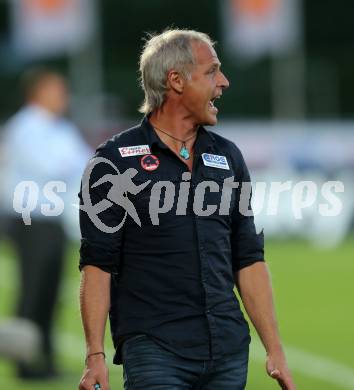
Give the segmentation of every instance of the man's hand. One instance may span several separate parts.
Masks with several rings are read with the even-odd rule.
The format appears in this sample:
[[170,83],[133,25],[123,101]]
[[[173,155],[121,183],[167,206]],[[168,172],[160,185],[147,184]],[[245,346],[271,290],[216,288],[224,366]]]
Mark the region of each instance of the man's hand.
[[109,376],[108,369],[105,363],[103,356],[92,356],[88,359],[87,364],[84,370],[83,375],[80,381],[79,390],[93,390],[96,383],[100,384],[100,390],[109,390]]
[[296,388],[287,365],[284,353],[280,352],[276,354],[268,354],[266,364],[266,368],[268,375],[277,380],[282,390],[296,390]]

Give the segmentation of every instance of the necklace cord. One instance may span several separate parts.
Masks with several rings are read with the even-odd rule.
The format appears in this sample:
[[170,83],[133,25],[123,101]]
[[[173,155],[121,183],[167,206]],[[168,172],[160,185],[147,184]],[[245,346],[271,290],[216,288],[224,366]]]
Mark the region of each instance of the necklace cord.
[[186,146],[186,142],[187,142],[198,135],[197,134],[193,134],[193,135],[184,140],[178,139],[180,138],[175,137],[163,130],[154,126],[155,130],[157,130],[163,133],[173,139],[181,143],[182,144],[180,149],[179,154],[183,159],[187,160],[190,158],[190,154]]
[[184,140],[182,140],[174,136],[173,136],[165,131],[161,129],[156,127],[155,125],[154,127],[155,129],[163,133],[173,139],[180,142],[185,145],[185,143],[192,139],[193,138],[197,136],[197,134],[193,134],[193,135]]

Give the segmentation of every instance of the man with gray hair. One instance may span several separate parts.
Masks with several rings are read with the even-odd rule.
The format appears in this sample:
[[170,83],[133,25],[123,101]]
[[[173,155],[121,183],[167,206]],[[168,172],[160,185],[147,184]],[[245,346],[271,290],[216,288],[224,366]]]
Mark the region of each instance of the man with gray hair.
[[[281,344],[274,312],[270,279],[264,259],[263,234],[257,234],[252,215],[242,212],[240,207],[241,183],[251,181],[241,152],[233,143],[202,126],[216,125],[218,109],[213,104],[230,84],[220,69],[220,63],[211,40],[206,34],[189,30],[168,30],[147,40],[140,58],[141,84],[146,96],[140,111],[146,115],[140,124],[114,137],[99,147],[89,166],[90,178],[84,178],[80,194],[82,243],[80,251],[80,268],[82,273],[80,303],[87,348],[86,366],[79,386],[80,390],[109,389],[109,383],[104,351],[104,329],[109,311],[113,342],[116,349],[114,364],[123,364],[125,390],[188,389],[221,390],[240,390],[246,387],[250,334],[234,291],[236,285],[246,310],[262,341],[267,353],[266,372],[278,382],[282,389],[295,390]],[[111,184],[104,179],[129,169],[141,191],[128,196],[141,219],[127,218],[126,210],[115,202]],[[88,196],[96,211],[94,219],[85,202]],[[220,186],[229,182],[230,191],[220,192]],[[226,192],[229,196],[229,205],[225,208]],[[160,215],[156,220],[156,208]],[[98,214],[101,221],[97,227]]]

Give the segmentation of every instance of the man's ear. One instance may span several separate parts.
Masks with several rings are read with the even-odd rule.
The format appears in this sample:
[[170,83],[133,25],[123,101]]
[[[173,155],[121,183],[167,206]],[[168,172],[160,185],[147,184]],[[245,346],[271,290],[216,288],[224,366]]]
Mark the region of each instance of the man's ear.
[[173,90],[177,93],[180,94],[182,93],[184,88],[185,80],[180,73],[174,70],[170,70],[167,76],[167,84],[169,88]]

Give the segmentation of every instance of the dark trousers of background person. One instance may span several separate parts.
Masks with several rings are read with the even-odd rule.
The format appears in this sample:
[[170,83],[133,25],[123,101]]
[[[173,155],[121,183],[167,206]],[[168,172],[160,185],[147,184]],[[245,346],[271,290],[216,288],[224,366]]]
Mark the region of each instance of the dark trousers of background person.
[[39,360],[30,365],[18,363],[18,375],[25,379],[35,379],[48,378],[56,375],[52,337],[52,332],[55,310],[60,284],[62,278],[66,237],[60,221],[52,218],[40,219],[33,219],[31,225],[26,226],[21,218],[13,218],[8,221],[6,230],[17,251],[19,262],[19,289],[17,312],[18,317],[31,320],[39,327],[42,337],[41,355]]

